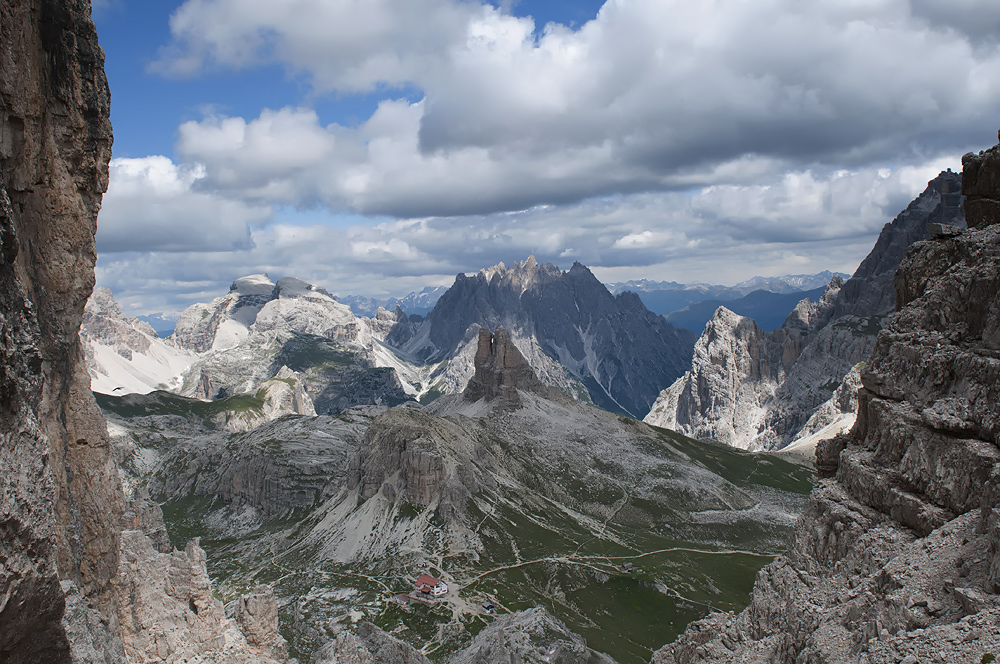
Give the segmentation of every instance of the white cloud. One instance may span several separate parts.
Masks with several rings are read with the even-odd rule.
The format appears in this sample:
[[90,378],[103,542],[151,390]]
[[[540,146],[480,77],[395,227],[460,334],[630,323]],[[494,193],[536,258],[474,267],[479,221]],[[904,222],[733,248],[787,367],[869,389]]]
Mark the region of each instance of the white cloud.
[[171,16],[170,27],[174,40],[153,68],[172,75],[187,76],[213,66],[242,68],[268,62],[281,62],[293,70],[309,72],[318,88],[356,92],[374,89],[379,84],[399,85],[413,80],[443,57],[448,46],[463,31],[472,15],[487,11],[473,3],[442,0],[267,0],[188,0]]
[[[877,233],[943,167],[958,168],[957,154],[992,143],[1000,104],[1000,6],[993,0],[957,0],[946,5],[925,0],[862,2],[609,0],[595,19],[573,30],[553,23],[539,31],[530,21],[470,0],[187,0],[171,19],[172,40],[157,67],[176,75],[277,63],[311,82],[314,94],[367,92],[382,97],[375,112],[355,127],[340,126],[301,106],[262,111],[257,118],[215,115],[180,125],[177,150],[181,165],[161,157],[115,161],[101,224],[99,276],[109,285],[148,291],[147,305],[167,274],[181,281],[170,302],[224,288],[236,276],[263,270],[305,278],[342,293],[401,293],[431,283],[450,282],[450,274],[535,255],[558,264],[577,259],[609,279],[640,277],[730,283],[758,274],[830,269],[851,271],[870,249]],[[345,228],[269,222],[296,208],[353,218],[382,215],[378,220]],[[149,249],[150,255],[108,254]]]
[[[950,162],[929,162],[918,167],[833,172],[822,176],[807,170],[780,176],[772,182],[748,186],[710,186],[694,192],[639,193],[560,206],[540,206],[518,212],[384,221],[373,225],[356,224],[343,228],[321,223],[299,225],[283,221],[253,230],[250,247],[235,251],[100,255],[98,281],[113,289],[139,294],[149,310],[171,309],[223,293],[236,276],[263,271],[277,276],[295,276],[320,284],[337,294],[398,295],[432,284],[450,285],[453,275],[532,255],[566,269],[577,259],[606,279],[650,278],[731,283],[754,276],[832,269],[851,272],[872,247],[880,228],[901,210],[944,166],[957,166],[957,156]],[[173,279],[178,283],[158,295]]]
[[197,191],[194,186],[205,176],[204,168],[179,166],[163,155],[135,159],[114,158],[110,165],[110,182],[98,220],[97,246],[100,253],[131,251],[195,252],[246,249],[253,245],[249,227],[264,224],[271,216],[271,208],[255,206],[221,197],[217,194]]
[[531,21],[477,3],[446,0],[374,0],[370,2],[189,0],[175,15],[172,23],[178,57],[218,67],[277,61],[307,73],[318,89],[346,92],[410,83],[425,94],[419,102],[388,99],[356,130],[323,123],[312,110],[291,108],[264,112],[256,119],[214,117],[181,125],[179,152],[207,168],[206,184],[252,200],[308,205],[319,200],[335,209],[403,217],[476,214],[579,201],[588,197],[716,184],[749,186],[782,170],[826,170],[914,163],[979,146],[992,135],[1000,100],[1000,47],[977,33],[973,17],[997,15],[994,5],[964,0],[950,9],[946,20],[935,6],[921,1],[804,3],[797,0],[692,2],[676,0],[609,0],[597,17],[575,31],[552,23],[538,36]]

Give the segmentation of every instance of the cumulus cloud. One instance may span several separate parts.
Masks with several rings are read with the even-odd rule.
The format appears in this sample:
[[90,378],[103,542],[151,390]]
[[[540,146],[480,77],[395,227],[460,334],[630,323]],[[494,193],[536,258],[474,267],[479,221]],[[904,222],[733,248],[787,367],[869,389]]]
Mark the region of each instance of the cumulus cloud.
[[[450,285],[455,274],[522,259],[530,254],[566,269],[577,259],[608,280],[646,278],[733,283],[752,276],[832,269],[851,272],[870,250],[880,229],[911,200],[941,168],[957,165],[957,158],[897,169],[867,169],[818,175],[809,171],[786,174],[767,184],[710,186],[697,191],[638,193],[557,206],[539,206],[518,212],[384,221],[373,225],[296,224],[281,222],[252,230],[252,242],[246,250],[193,253],[102,254],[98,266],[98,280],[113,290],[124,288],[147,310],[169,310],[222,294],[235,277],[265,270],[273,277],[295,276],[317,283],[338,294],[401,295],[428,285]],[[167,293],[157,293],[174,280]]]
[[345,92],[408,84],[424,94],[418,102],[388,99],[357,129],[323,123],[312,110],[292,108],[265,111],[256,119],[213,117],[181,126],[179,150],[188,160],[206,165],[206,183],[254,200],[306,205],[319,200],[333,208],[403,217],[478,214],[579,201],[589,197],[720,184],[746,185],[780,170],[831,170],[924,161],[979,145],[993,132],[1000,99],[1000,46],[982,31],[980,18],[997,16],[996,4],[964,0],[944,10],[924,0],[889,0],[877,3],[803,3],[796,0],[773,0],[763,5],[731,0],[709,3],[656,0],[608,1],[595,19],[575,30],[553,23],[538,32],[533,22],[485,5],[447,0],[380,0],[363,3],[331,3],[314,0],[279,3],[256,0],[189,0],[172,18],[175,58],[163,62],[235,67],[257,62],[281,62],[308,75],[318,89]]
[[271,208],[254,206],[216,194],[196,191],[194,187],[205,175],[204,167],[180,167],[163,155],[134,159],[114,158],[110,165],[110,182],[98,220],[97,249],[102,253],[129,251],[194,252],[245,249],[253,245],[249,227],[261,225],[271,217]]
[[174,42],[166,47],[152,69],[176,76],[190,76],[210,66],[240,68],[276,61],[309,74],[318,88],[356,92],[370,90],[381,84],[397,85],[411,81],[446,57],[447,48],[463,31],[471,16],[489,10],[472,3],[449,0],[348,0],[337,2],[322,0],[187,0],[169,19]]
[[[183,282],[170,297],[222,292],[235,275],[262,271],[305,278],[340,293],[397,294],[530,253],[564,267],[577,259],[610,280],[640,277],[730,283],[753,276],[827,269],[851,271],[870,249],[877,233],[942,167],[959,167],[957,155],[992,142],[1000,99],[1000,6],[993,0],[882,0],[875,2],[608,0],[594,19],[578,27],[540,26],[500,8],[467,0],[187,0],[171,18],[172,39],[155,67],[173,76],[277,64],[312,83],[312,95],[370,93],[383,99],[372,114],[355,126],[343,126],[302,105],[263,110],[257,117],[210,116],[179,126],[176,164],[162,157],[115,161],[101,224],[99,278],[148,293],[146,307],[166,274]],[[306,209],[373,219],[370,223],[344,227],[275,222],[281,210]]]

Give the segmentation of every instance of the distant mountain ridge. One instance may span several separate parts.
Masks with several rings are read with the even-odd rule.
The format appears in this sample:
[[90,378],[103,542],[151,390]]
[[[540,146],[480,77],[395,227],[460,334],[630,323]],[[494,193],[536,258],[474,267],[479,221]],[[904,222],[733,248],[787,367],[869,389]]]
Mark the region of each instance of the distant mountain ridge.
[[564,381],[580,381],[593,402],[609,410],[641,417],[649,408],[661,388],[680,375],[688,363],[695,334],[677,329],[646,308],[635,293],[611,294],[589,269],[577,262],[566,272],[550,264],[540,265],[533,256],[508,267],[501,263],[471,276],[459,273],[453,286],[442,296],[402,351],[429,364],[465,354],[469,370],[460,382],[463,388],[471,373],[471,357],[478,327],[506,327],[517,347],[547,383],[569,387]]
[[397,306],[409,315],[424,315],[432,309],[440,297],[449,289],[445,286],[428,286],[419,291],[412,292],[401,298],[392,297],[385,299],[378,299],[354,295],[336,296],[339,301],[349,306],[355,315],[373,317],[380,307],[389,311],[395,310]]
[[695,334],[675,328],[645,308],[635,293],[612,296],[585,266],[577,264],[565,272],[531,258],[508,267],[500,263],[469,277],[461,273],[425,318],[408,316],[399,305],[391,312],[379,307],[371,318],[357,316],[323,288],[292,277],[273,282],[265,273],[236,278],[228,293],[208,303],[196,303],[181,313],[168,345],[186,354],[186,364],[126,392],[145,392],[166,386],[168,377],[176,393],[209,401],[244,395],[254,396],[281,372],[293,372],[286,379],[304,387],[317,413],[334,413],[355,405],[400,403],[408,399],[432,400],[440,395],[461,392],[471,377],[479,329],[509,328],[511,341],[545,383],[616,412],[642,417],[661,390],[679,376],[689,362]]
[[696,303],[665,315],[665,319],[672,324],[697,333],[701,333],[718,308],[724,306],[735,313],[753,319],[762,330],[769,331],[779,328],[799,302],[804,299],[816,301],[823,295],[826,286],[811,290],[786,293],[777,293],[766,290],[755,290],[745,296],[731,301],[711,300]]
[[965,227],[959,175],[947,170],[930,181],[926,189],[881,232],[876,245],[847,282],[835,276],[818,302],[801,301],[780,329],[766,334],[753,321],[720,307],[695,345],[693,364],[683,377],[661,393],[645,421],[698,438],[711,439],[745,449],[776,449],[834,423],[838,418],[852,416],[857,397],[839,388],[852,385],[851,370],[869,356],[877,335],[894,306],[893,277],[909,245],[926,237],[929,223]]

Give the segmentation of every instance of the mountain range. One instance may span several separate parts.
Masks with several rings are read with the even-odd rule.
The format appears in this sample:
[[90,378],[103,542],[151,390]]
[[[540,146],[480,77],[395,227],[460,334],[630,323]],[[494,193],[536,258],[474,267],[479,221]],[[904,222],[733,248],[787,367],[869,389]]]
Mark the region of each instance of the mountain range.
[[[301,659],[390,647],[410,654],[415,646],[436,660],[493,662],[501,651],[511,661],[531,661],[532,651],[565,651],[563,662],[647,662],[653,651],[711,607],[739,609],[755,573],[783,543],[810,486],[811,470],[776,456],[751,455],[719,445],[701,443],[580,402],[538,379],[504,328],[477,332],[473,379],[462,393],[442,396],[429,405],[367,406],[345,409],[336,416],[284,417],[233,434],[203,402],[166,393],[97,397],[108,418],[128,486],[143,487],[162,505],[163,521],[144,525],[150,536],[182,548],[195,535],[209,559],[213,593],[229,601],[264,583],[271,588],[290,654]],[[449,592],[431,602],[413,590],[412,579],[424,573],[447,581]],[[524,642],[496,641],[503,625],[525,631]],[[372,624],[353,631],[351,625],[362,620]]]
[[693,437],[720,441],[744,449],[776,449],[830,427],[848,427],[856,409],[857,373],[851,371],[869,356],[879,331],[893,313],[894,304],[893,277],[909,245],[927,237],[929,224],[939,233],[965,226],[959,175],[948,170],[930,181],[926,189],[881,232],[874,248],[847,282],[835,277],[816,301],[802,300],[779,329],[766,333],[751,320],[720,306],[696,344],[692,365],[685,375],[661,393],[645,421],[682,432]]
[[398,306],[393,313],[380,308],[372,318],[358,316],[320,287],[289,277],[274,283],[265,274],[237,278],[228,294],[182,311],[172,336],[160,341],[146,323],[124,317],[106,290],[99,293],[88,306],[83,331],[94,389],[105,393],[142,392],[165,388],[187,396],[210,400],[241,395],[254,395],[283,370],[302,383],[318,413],[333,413],[358,404],[397,404],[409,399],[427,400],[462,390],[472,375],[477,331],[482,327],[508,326],[513,341],[545,382],[607,409],[640,417],[646,413],[661,389],[677,378],[689,361],[695,335],[677,329],[646,309],[633,293],[612,296],[587,268],[577,263],[567,272],[529,259],[509,268],[501,264],[471,277],[460,275],[425,318],[412,319]]

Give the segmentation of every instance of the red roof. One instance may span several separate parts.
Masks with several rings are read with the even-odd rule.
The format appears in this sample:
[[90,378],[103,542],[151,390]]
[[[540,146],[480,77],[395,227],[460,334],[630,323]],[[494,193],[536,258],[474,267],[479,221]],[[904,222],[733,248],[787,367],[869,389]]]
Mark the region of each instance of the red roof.
[[426,574],[421,574],[419,578],[415,581],[415,587],[419,588],[426,585],[431,587],[435,586],[442,581]]

